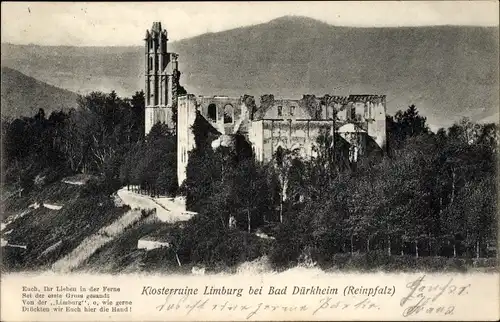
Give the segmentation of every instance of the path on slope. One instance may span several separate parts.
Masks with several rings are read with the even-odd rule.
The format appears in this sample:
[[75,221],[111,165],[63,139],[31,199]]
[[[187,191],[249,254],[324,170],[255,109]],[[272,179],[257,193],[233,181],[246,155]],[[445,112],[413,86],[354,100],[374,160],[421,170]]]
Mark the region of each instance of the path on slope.
[[128,190],[123,188],[118,191],[118,195],[122,201],[133,209],[137,208],[142,209],[156,209],[156,215],[160,221],[170,223],[189,220],[195,213],[188,211],[186,211],[184,202],[180,199],[168,198],[153,198],[149,196],[140,194]]
[[101,247],[115,238],[123,232],[128,227],[138,222],[142,217],[141,209],[156,209],[156,215],[160,221],[172,223],[178,221],[184,221],[189,219],[194,213],[186,211],[184,204],[181,200],[169,198],[154,198],[129,191],[125,188],[121,188],[117,193],[123,203],[129,205],[132,210],[129,211],[109,225],[100,229],[99,231],[83,240],[74,250],[64,257],[57,261],[52,266],[52,270],[58,272],[67,273],[79,267],[93,254]]
[[86,238],[72,251],[67,255],[55,262],[52,266],[52,271],[64,273],[68,273],[79,267],[93,254],[101,247],[115,238],[123,232],[128,227],[141,220],[142,215],[140,210],[135,209],[129,211],[109,225],[100,229],[98,232]]

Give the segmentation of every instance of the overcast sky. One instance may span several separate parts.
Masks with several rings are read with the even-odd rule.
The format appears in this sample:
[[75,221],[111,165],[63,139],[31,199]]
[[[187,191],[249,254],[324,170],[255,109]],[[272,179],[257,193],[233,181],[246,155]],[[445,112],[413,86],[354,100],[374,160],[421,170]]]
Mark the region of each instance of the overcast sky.
[[66,3],[1,2],[1,31],[2,41],[19,44],[62,45],[84,45],[88,46],[115,45],[141,45],[145,30],[151,27],[153,21],[161,21],[163,26],[169,33],[169,39],[174,40],[191,37],[208,32],[215,32],[265,22],[284,15],[299,15],[311,17],[334,25],[353,26],[398,26],[453,25],[499,26],[499,3],[494,1],[445,1],[373,2],[268,2],[252,3],[248,2],[192,3],[183,2],[175,3]]

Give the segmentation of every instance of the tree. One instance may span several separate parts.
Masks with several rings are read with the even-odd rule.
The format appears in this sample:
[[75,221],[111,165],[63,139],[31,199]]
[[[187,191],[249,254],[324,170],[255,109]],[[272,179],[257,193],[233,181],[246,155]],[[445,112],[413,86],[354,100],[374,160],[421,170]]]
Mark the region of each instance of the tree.
[[270,198],[269,188],[264,170],[255,163],[254,159],[249,159],[241,160],[234,169],[231,181],[231,197],[233,201],[233,208],[240,229],[246,230],[250,233],[254,229],[260,226],[264,222],[264,218],[272,212],[272,201]]
[[386,122],[388,147],[392,150],[401,148],[407,138],[430,133],[430,131],[426,122],[426,117],[421,116],[417,110],[415,105],[411,104],[406,111],[397,111],[394,117],[386,116]]
[[192,129],[194,136],[195,148],[189,152],[189,159],[186,171],[186,179],[184,183],[184,189],[186,192],[186,207],[191,210],[198,211],[202,210],[204,205],[212,194],[217,184],[221,179],[221,167],[211,147],[211,141],[217,133],[205,119],[199,114],[197,114]]
[[285,149],[278,147],[275,153],[275,163],[281,188],[280,209],[280,214],[279,218],[281,223],[283,222],[283,203],[286,202],[288,197],[287,193],[290,176],[290,170],[293,164],[293,160],[298,157],[298,150],[293,150]]
[[132,97],[130,102],[132,113],[132,122],[130,122],[131,126],[130,130],[131,134],[131,141],[136,142],[144,137],[145,129],[144,131],[145,119],[145,93],[141,90],[140,92],[136,92]]

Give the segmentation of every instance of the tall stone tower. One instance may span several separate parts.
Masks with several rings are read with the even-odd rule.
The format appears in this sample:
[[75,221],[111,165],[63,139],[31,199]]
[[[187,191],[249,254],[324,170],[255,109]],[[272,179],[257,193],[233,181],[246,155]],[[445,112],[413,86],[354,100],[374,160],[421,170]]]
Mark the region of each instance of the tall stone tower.
[[162,30],[161,22],[154,22],[151,29],[146,31],[145,44],[145,132],[146,136],[157,122],[168,124],[167,125],[170,129],[174,129],[173,115],[173,111],[177,106],[177,92],[179,76],[178,65],[177,59],[179,55],[167,52],[167,45],[168,39],[166,30]]

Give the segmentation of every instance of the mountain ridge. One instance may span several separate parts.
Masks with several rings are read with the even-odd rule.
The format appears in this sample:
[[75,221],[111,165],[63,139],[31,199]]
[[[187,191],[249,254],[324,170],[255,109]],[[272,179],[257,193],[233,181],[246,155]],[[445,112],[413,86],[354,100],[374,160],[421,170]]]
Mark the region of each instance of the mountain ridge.
[[66,111],[77,106],[77,99],[78,95],[72,92],[46,83],[26,75],[14,69],[2,66],[1,69],[1,113],[2,117],[9,117],[32,116],[36,114],[40,108],[43,108],[47,116],[52,112],[62,110]]
[[[449,25],[417,27],[356,27],[336,26],[309,18],[292,16],[278,18],[265,23],[201,35],[169,43],[170,50],[179,53],[179,67],[182,73],[181,81],[188,91],[197,95],[218,95],[239,96],[245,94],[258,96],[271,93],[276,96],[298,98],[307,93],[321,95],[326,93],[344,95],[360,93],[386,94],[388,101],[388,112],[392,113],[414,103],[434,127],[445,126],[465,115],[473,119],[483,119],[498,111],[498,27],[453,26]],[[2,44],[2,65],[6,65],[45,82],[77,92],[116,90],[121,95],[130,95],[143,87],[143,50],[142,46],[76,47],[40,47]]]

